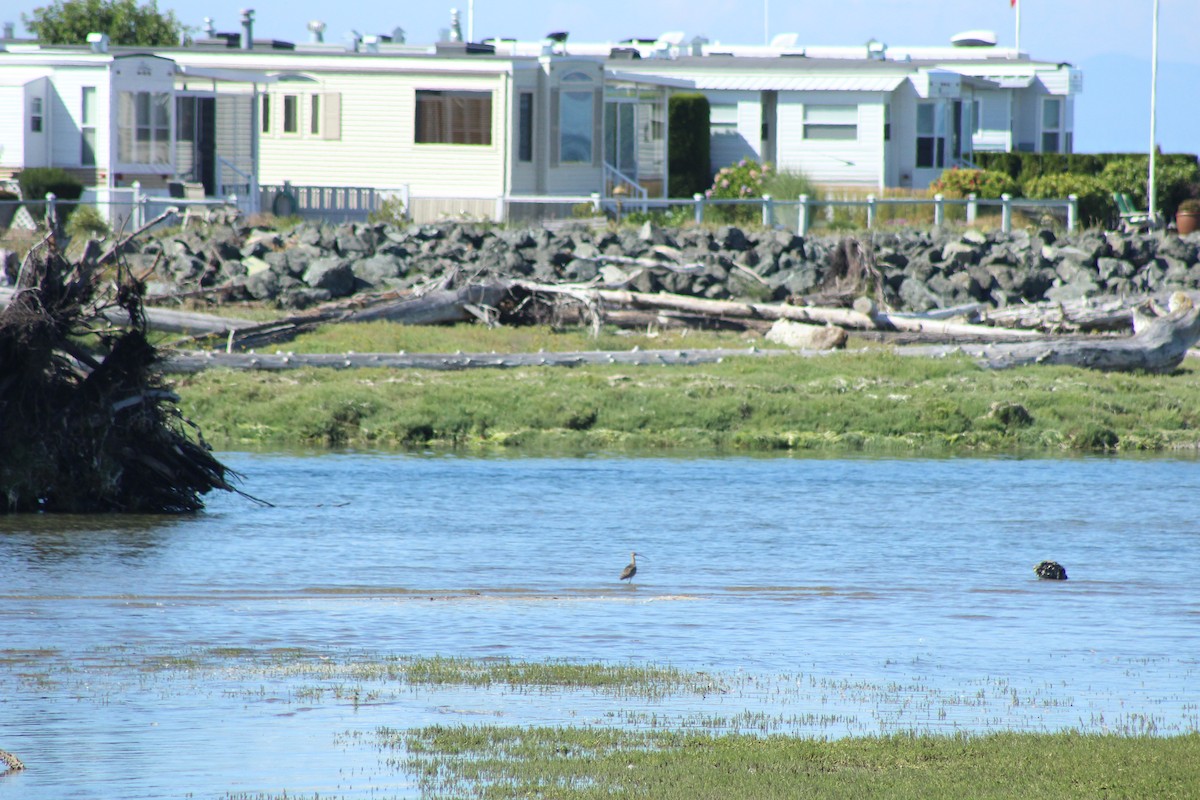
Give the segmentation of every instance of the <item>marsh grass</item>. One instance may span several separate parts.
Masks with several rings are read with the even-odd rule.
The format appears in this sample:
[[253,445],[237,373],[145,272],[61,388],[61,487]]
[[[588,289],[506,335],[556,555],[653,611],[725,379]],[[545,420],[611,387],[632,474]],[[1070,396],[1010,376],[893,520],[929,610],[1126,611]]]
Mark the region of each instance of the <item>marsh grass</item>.
[[825,798],[998,798],[1193,797],[1200,784],[1200,735],[1192,734],[1167,739],[1072,734],[906,735],[824,740],[779,736],[767,737],[569,727],[433,726],[408,731],[385,728],[376,731],[380,748],[397,752],[388,762],[416,777],[423,798],[555,797],[564,800],[618,796],[659,800],[820,797]]
[[905,358],[874,349],[819,357],[730,358],[721,363],[692,367],[599,366],[459,371],[362,369],[350,371],[308,369],[277,373],[212,370],[176,380],[184,411],[216,446],[287,445],[595,451],[675,448],[744,452],[794,451],[1126,453],[1196,448],[1200,441],[1200,386],[1190,365],[1170,375],[1111,374],[1065,367],[1039,366],[1000,371],[983,370],[966,358],[933,359]]

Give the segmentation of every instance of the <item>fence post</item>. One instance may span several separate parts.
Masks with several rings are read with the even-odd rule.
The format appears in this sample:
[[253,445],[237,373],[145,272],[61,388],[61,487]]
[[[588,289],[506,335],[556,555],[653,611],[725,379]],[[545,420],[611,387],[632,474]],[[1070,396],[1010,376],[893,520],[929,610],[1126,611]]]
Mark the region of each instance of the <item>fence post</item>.
[[966,219],[968,225],[974,225],[977,217],[977,195],[974,193],[970,193],[967,198]]
[[592,205],[593,213],[599,215],[601,211],[601,194],[598,192],[593,192],[590,196]]
[[134,230],[140,229],[144,223],[144,211],[142,194],[140,181],[135,180],[132,184],[132,202],[131,215]]
[[56,194],[49,192],[45,195],[46,205],[44,222],[48,231],[52,232],[57,231],[57,211]]
[[797,231],[798,235],[803,236],[807,235],[808,221],[808,195],[802,193],[798,198],[798,208]]
[[866,228],[871,229],[875,226],[876,212],[876,198],[874,194],[868,194],[866,200]]
[[704,207],[705,195],[701,193],[696,193],[693,195],[694,207],[694,221],[698,224],[702,223]]
[[940,193],[934,195],[934,224],[940,226],[944,224],[944,213],[945,209],[944,204],[944,195]]
[[773,221],[773,208],[772,199],[769,194],[765,194],[761,197],[763,202],[762,209],[762,224],[764,228],[768,228],[772,227]]
[[1003,233],[1010,233],[1012,225],[1012,196],[1006,193],[1001,195],[1002,207],[1001,228]]
[[1067,214],[1067,231],[1072,232],[1077,224],[1078,212],[1078,197],[1074,194],[1068,195]]

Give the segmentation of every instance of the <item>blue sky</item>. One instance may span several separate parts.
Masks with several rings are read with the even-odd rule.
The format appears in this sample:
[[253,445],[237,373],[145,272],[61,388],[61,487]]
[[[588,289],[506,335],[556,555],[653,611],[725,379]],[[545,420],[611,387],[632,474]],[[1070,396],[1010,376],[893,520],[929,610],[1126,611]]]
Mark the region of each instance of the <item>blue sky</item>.
[[[671,30],[729,43],[763,43],[765,33],[797,32],[800,44],[849,45],[876,39],[892,45],[936,45],[967,29],[994,30],[1001,45],[1014,45],[1016,16],[1008,0],[822,0],[818,2],[760,0],[474,0],[475,39],[493,36],[539,39],[550,31],[569,30],[572,40],[614,41],[634,36],[650,38]],[[1021,48],[1036,58],[1069,62],[1085,70],[1085,87],[1076,113],[1076,147],[1082,151],[1144,151],[1149,145],[1150,60],[1153,0],[1021,0]],[[361,0],[342,5],[320,0],[159,0],[159,9],[172,10],[185,24],[200,29],[204,16],[212,16],[219,31],[237,31],[242,7],[256,10],[255,36],[300,41],[308,39],[306,23],[313,18],[326,22],[326,41],[339,41],[346,32],[387,33],[402,26],[410,42],[432,42],[449,23],[451,7],[459,7],[466,28],[468,0],[410,3]],[[1200,0],[1160,0],[1158,141],[1165,151],[1200,152],[1200,88],[1190,78],[1200,75]]]

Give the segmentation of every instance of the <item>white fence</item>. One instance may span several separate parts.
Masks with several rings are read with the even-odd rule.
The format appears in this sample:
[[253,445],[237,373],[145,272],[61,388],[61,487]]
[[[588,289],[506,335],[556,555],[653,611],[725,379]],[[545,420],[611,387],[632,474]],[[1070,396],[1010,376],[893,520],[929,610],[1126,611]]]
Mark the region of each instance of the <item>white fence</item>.
[[[803,236],[819,222],[841,222],[842,226],[874,228],[885,222],[915,226],[930,223],[941,226],[951,217],[971,225],[977,224],[981,209],[999,209],[999,226],[1005,233],[1012,230],[1014,211],[1056,216],[1070,232],[1078,226],[1078,199],[1074,194],[1065,199],[1034,200],[1003,195],[1000,199],[949,199],[937,194],[932,198],[881,198],[870,195],[863,199],[828,199],[805,196],[786,202],[769,197],[740,200],[713,199],[699,193],[689,198],[606,198],[596,193],[589,195],[515,195],[491,198],[469,198],[480,218],[500,222],[535,224],[609,212],[620,219],[632,212],[673,211],[676,219],[692,219],[699,224],[709,218],[710,210],[734,206],[758,207],[749,217],[766,227],[792,229]],[[172,197],[164,190],[147,192],[136,183],[130,188],[88,189],[77,204],[99,206],[113,229],[137,229],[170,207],[175,207],[184,223],[213,206],[234,206],[246,214],[262,209],[280,216],[295,216],[339,222],[365,220],[391,199],[400,203],[398,210],[410,213],[431,199],[412,196],[407,187],[392,188],[296,186],[289,183],[260,187],[258,197],[231,195],[224,199],[195,199]],[[905,208],[925,209],[925,219],[915,220],[899,218],[896,213]],[[64,202],[47,195],[47,213],[52,213]],[[19,205],[19,201],[1,201],[0,220],[6,205]],[[417,217],[418,222],[436,221]]]

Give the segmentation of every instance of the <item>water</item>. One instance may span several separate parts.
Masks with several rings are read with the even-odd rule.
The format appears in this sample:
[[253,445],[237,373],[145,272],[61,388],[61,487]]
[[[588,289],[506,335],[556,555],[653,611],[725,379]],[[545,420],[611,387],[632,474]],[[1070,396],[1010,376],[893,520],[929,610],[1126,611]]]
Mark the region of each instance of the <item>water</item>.
[[[1185,691],[1200,673],[1200,589],[1196,580],[1200,541],[1192,499],[1200,488],[1200,468],[1194,460],[593,458],[493,459],[366,454],[315,456],[226,454],[225,461],[247,476],[243,489],[274,504],[267,508],[233,495],[213,496],[207,513],[188,518],[0,517],[0,747],[18,753],[30,769],[0,779],[5,796],[131,798],[283,791],[348,797],[415,796],[409,778],[353,734],[433,723],[669,725],[777,731],[820,737],[900,731],[1081,730],[1169,734],[1198,729],[1200,713]],[[301,647],[308,663],[433,655],[668,664],[715,675],[725,690],[705,697],[619,698],[592,692],[412,687],[349,678],[248,671],[211,654],[216,646],[260,653]],[[1069,582],[1036,581],[1031,567],[1044,558],[1065,564]],[[633,586],[615,580],[632,550],[643,554]],[[153,663],[208,653],[201,666],[162,670]]]

